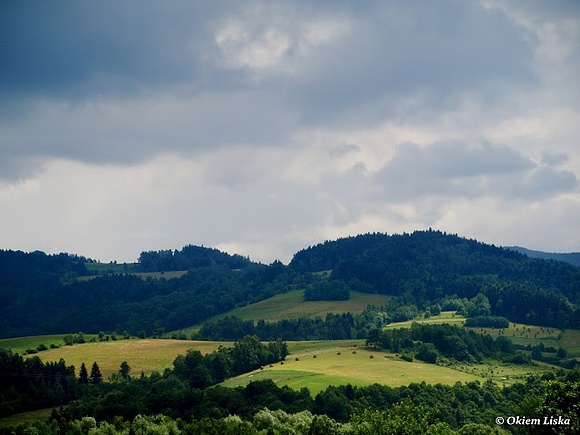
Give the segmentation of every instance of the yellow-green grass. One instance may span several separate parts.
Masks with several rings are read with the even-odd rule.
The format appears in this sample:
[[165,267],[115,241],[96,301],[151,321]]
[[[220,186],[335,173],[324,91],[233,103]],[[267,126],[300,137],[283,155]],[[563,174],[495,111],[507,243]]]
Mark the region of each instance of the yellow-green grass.
[[421,318],[400,322],[394,322],[387,325],[382,329],[405,328],[410,327],[413,323],[426,324],[456,324],[460,326],[465,322],[466,318],[458,314],[454,311],[443,311],[438,315],[432,316],[428,318]]
[[[515,344],[527,346],[529,344],[533,346],[543,343],[545,346],[549,346],[557,348],[561,346],[560,334],[564,331],[553,328],[509,322],[509,328],[500,329],[496,328],[481,328],[479,327],[467,328],[475,332],[490,335],[493,337],[503,336],[511,340]],[[578,340],[580,335],[573,333],[578,331],[568,330],[568,336],[570,339],[570,346],[574,345],[574,339]],[[575,344],[580,346],[580,341],[576,341]]]
[[[553,328],[510,322],[508,327],[503,329],[494,328],[469,327],[465,328],[477,333],[488,334],[495,338],[501,335],[511,340],[514,344],[526,346],[535,346],[542,343],[547,347],[562,348],[566,349],[569,357],[580,357],[580,330],[571,330],[573,329],[560,330]],[[426,319],[415,319],[403,322],[392,323],[384,327],[385,329],[410,327],[414,322],[422,324],[441,324],[446,323],[460,326],[464,324],[466,318],[452,311],[448,311]]]
[[17,414],[6,417],[0,418],[0,427],[11,427],[16,426],[20,424],[27,423],[32,423],[39,420],[45,420],[49,418],[54,408],[44,408],[46,409],[41,409]]
[[572,330],[568,329],[563,331],[560,342],[560,346],[564,348],[567,352],[569,357],[580,358],[580,330]]
[[[345,301],[303,301],[304,290],[293,290],[285,293],[276,295],[268,299],[252,304],[244,306],[214,317],[212,320],[218,319],[228,315],[233,315],[245,320],[251,320],[256,321],[262,319],[269,322],[296,319],[302,317],[312,318],[325,316],[329,313],[360,313],[369,305],[381,306],[387,304],[391,296],[364,293],[355,291],[350,291],[350,299]],[[199,331],[201,325],[197,325],[177,331],[187,335]]]
[[517,382],[524,382],[529,376],[539,376],[546,373],[553,373],[559,369],[558,367],[548,364],[534,361],[531,365],[519,365],[499,362],[499,361],[488,360],[484,363],[469,364],[460,362],[451,363],[448,367],[458,371],[475,375],[482,379],[490,379],[497,383],[506,384],[511,384]]
[[[0,339],[0,348],[10,348],[15,353],[23,355],[27,349],[36,349],[39,345],[43,344],[49,349],[51,344],[58,346],[64,346],[64,338],[65,334],[58,334],[56,335],[44,335],[20,337],[4,339]],[[97,335],[85,334],[85,339],[87,341],[96,336]]]
[[164,278],[166,279],[179,278],[187,273],[186,269],[181,271],[177,271],[155,272],[136,272],[131,274],[139,277],[143,279],[151,278],[152,279],[157,279]]
[[[160,279],[162,278],[166,279],[179,278],[184,275],[188,272],[185,270],[177,271],[155,272],[132,272],[129,270],[118,270],[116,271],[112,270],[109,272],[119,273],[123,274],[124,273],[134,275],[144,280],[148,278],[155,279]],[[80,281],[86,281],[91,280],[97,277],[99,275],[93,275],[89,276],[83,276],[76,278]]]
[[80,366],[84,362],[89,372],[93,362],[97,362],[105,380],[113,373],[118,372],[122,362],[126,361],[131,368],[131,374],[138,377],[142,371],[146,376],[155,371],[162,373],[166,368],[172,368],[173,361],[179,355],[185,355],[188,349],[198,350],[203,354],[209,353],[217,349],[221,346],[231,346],[233,343],[221,342],[173,340],[163,339],[133,339],[80,344],[72,346],[64,346],[58,349],[52,349],[34,354],[44,361],[58,361],[62,358],[69,365],[74,365],[78,373]]
[[348,346],[343,344],[318,350],[313,348],[299,352],[294,352],[288,357],[283,365],[279,363],[225,381],[221,385],[229,387],[242,386],[253,380],[262,379],[272,379],[277,385],[282,386],[286,385],[294,389],[307,387],[313,395],[325,389],[330,385],[342,385],[349,384],[362,386],[377,383],[392,386],[407,385],[412,382],[425,382],[431,384],[441,383],[451,385],[459,381],[466,382],[483,379],[477,375],[440,366],[416,361],[408,362],[402,360],[394,354],[368,350],[360,347]]

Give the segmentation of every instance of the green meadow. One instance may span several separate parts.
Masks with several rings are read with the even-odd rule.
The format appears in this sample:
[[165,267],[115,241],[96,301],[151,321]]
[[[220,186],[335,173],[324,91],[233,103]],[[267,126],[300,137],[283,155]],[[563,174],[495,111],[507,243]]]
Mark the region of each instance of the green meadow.
[[[39,345],[44,344],[48,349],[51,344],[57,346],[66,346],[63,339],[66,334],[56,334],[54,335],[44,335],[20,337],[4,339],[0,339],[0,348],[10,348],[14,352],[22,355],[25,354],[27,349],[36,349]],[[85,341],[97,336],[95,334],[85,334]]]
[[63,346],[57,349],[51,349],[35,354],[43,361],[58,361],[62,358],[69,365],[74,365],[78,373],[80,367],[83,362],[89,371],[93,362],[97,362],[105,380],[113,373],[118,372],[121,363],[125,361],[130,365],[132,376],[138,376],[143,372],[146,376],[155,371],[162,373],[166,368],[172,368],[172,364],[177,355],[184,354],[190,349],[197,350],[204,354],[217,350],[221,346],[229,346],[233,344],[227,342],[193,341],[162,339],[132,339],[128,340],[109,341],[79,344],[71,346]]
[[[296,319],[303,317],[312,318],[325,316],[329,313],[339,314],[349,312],[354,313],[361,313],[369,305],[381,306],[387,304],[391,297],[385,295],[373,294],[351,291],[349,300],[343,301],[303,301],[304,290],[293,290],[285,293],[276,295],[268,299],[241,307],[215,317],[211,320],[221,318],[227,315],[233,315],[245,320],[257,321],[262,319],[268,322]],[[189,335],[200,330],[201,324],[177,331]]]
[[427,318],[421,318],[400,322],[394,322],[387,325],[382,329],[405,328],[409,328],[413,323],[426,324],[455,324],[459,326],[463,325],[466,319],[465,317],[458,314],[454,311],[443,311],[438,315]]
[[354,343],[331,343],[335,346],[325,346],[321,349],[311,345],[309,348],[298,346],[301,350],[291,354],[283,364],[278,363],[225,381],[220,385],[230,387],[243,386],[251,381],[261,379],[271,379],[279,386],[286,385],[294,389],[308,387],[312,394],[316,394],[331,385],[335,386],[349,384],[363,386],[377,383],[392,386],[407,385],[412,382],[425,382],[431,384],[441,383],[451,385],[458,381],[467,382],[482,379],[477,375],[431,364],[415,361],[410,362],[404,361],[394,354],[374,351],[360,347]]

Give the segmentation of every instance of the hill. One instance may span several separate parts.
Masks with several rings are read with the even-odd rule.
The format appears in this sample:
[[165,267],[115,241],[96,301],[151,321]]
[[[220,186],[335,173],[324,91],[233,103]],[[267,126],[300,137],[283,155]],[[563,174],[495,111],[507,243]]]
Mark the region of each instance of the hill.
[[472,299],[480,294],[486,297],[490,305],[482,310],[487,314],[507,317],[512,321],[564,328],[580,328],[580,268],[562,262],[532,258],[514,251],[440,232],[429,230],[399,235],[369,234],[326,242],[297,252],[288,267],[305,273],[323,269],[332,269],[331,279],[344,280],[352,289],[396,296],[410,304],[423,308],[438,304],[444,309],[457,309],[448,306],[451,298]]
[[[374,233],[325,242],[297,252],[288,267],[277,261],[269,265],[252,262],[247,257],[227,254],[211,248],[189,245],[179,250],[142,252],[137,263],[100,265],[93,260],[67,254],[49,255],[39,252],[28,253],[0,250],[0,337],[7,337],[82,331],[86,333],[114,332],[150,337],[200,324],[215,316],[243,307],[242,315],[251,317],[249,305],[294,290],[307,290],[313,299],[330,299],[329,306],[338,304],[331,291],[340,289],[340,299],[357,298],[360,293],[389,296],[390,309],[411,317],[419,311],[456,310],[461,307],[472,314],[503,316],[513,321],[562,328],[580,328],[580,268],[562,262],[532,258],[514,251],[440,232],[431,230],[397,235]],[[309,305],[301,305],[291,316],[297,315]],[[264,304],[264,318],[270,317]],[[480,294],[479,303],[470,302]],[[402,317],[395,313],[393,320]]]
[[552,253],[528,249],[523,247],[515,246],[511,246],[506,248],[526,255],[529,257],[566,262],[575,266],[580,267],[580,253],[576,252],[570,253]]

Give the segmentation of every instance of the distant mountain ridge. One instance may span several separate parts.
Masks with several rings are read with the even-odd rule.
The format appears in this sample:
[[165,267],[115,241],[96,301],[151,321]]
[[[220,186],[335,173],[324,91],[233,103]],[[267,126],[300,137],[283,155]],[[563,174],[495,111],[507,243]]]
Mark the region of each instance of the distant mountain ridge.
[[533,250],[518,246],[510,246],[505,248],[524,254],[531,258],[536,258],[550,260],[562,261],[571,264],[575,266],[580,267],[580,252],[564,253],[552,253],[541,251]]

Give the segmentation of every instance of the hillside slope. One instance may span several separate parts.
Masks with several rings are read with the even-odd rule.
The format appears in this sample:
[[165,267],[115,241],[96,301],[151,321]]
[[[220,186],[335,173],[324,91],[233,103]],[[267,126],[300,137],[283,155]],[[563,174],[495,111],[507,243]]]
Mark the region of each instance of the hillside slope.
[[514,321],[574,328],[580,327],[580,268],[562,262],[532,258],[514,251],[440,232],[429,230],[399,235],[369,234],[326,242],[297,252],[289,265],[294,271],[311,272],[322,269],[332,269],[331,278],[345,281],[350,287],[364,291],[398,296],[407,302],[423,308],[435,303],[448,304],[452,298],[473,298],[481,293],[489,300],[490,306],[480,314],[486,315],[493,314],[507,317]]
[[[0,250],[0,337],[76,332],[97,333],[102,331],[151,336],[201,323],[214,316],[293,290],[314,288],[321,291],[332,291],[333,287],[366,293],[394,296],[392,303],[402,307],[458,309],[458,303],[469,308],[473,314],[506,316],[513,321],[564,328],[580,328],[580,268],[562,262],[531,258],[514,251],[444,233],[429,230],[400,235],[368,234],[323,243],[297,252],[288,267],[277,261],[269,265],[255,263],[240,255],[230,255],[214,249],[189,245],[180,250],[152,251],[141,254],[139,261],[122,273],[107,273],[86,267],[87,259],[66,254],[51,256],[39,252],[27,253]],[[475,310],[468,300],[482,294]],[[164,271],[183,271],[177,274],[160,274]],[[316,273],[320,271],[331,271],[329,276]],[[151,272],[139,277],[135,273]],[[326,299],[336,299],[328,293]]]

